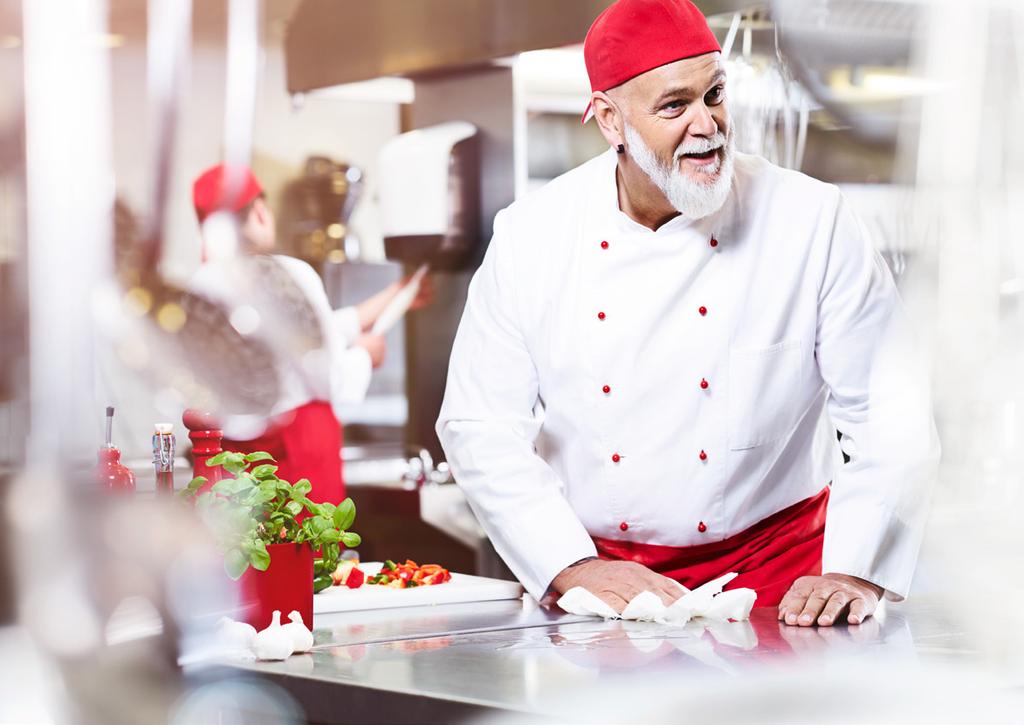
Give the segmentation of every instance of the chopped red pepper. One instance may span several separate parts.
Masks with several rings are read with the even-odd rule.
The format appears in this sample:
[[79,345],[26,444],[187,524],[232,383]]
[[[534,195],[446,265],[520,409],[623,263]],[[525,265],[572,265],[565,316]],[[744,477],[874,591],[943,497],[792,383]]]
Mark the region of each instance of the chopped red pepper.
[[350,572],[344,582],[347,587],[353,589],[361,587],[364,583],[365,579],[365,574],[357,565]]

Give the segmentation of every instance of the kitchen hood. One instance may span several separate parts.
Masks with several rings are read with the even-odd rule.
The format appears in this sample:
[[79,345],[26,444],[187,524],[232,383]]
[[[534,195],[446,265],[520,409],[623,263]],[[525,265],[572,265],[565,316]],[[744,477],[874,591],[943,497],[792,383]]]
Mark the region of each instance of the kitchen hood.
[[[528,51],[581,43],[591,23],[611,0],[371,0],[302,0],[288,24],[285,41],[288,92],[299,93],[336,85],[387,76],[427,74],[453,70]],[[735,0],[698,0],[697,4],[706,15],[734,9],[741,4]]]

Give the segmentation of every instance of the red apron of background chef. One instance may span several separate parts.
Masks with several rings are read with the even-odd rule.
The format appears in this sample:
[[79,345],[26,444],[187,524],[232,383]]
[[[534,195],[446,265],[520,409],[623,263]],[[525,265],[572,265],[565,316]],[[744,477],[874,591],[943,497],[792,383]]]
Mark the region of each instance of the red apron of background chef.
[[315,502],[339,504],[345,497],[341,461],[342,428],[329,404],[322,401],[312,401],[276,417],[261,437],[247,441],[223,440],[223,450],[247,453],[264,450],[274,457],[279,468],[277,476],[293,484],[304,477],[313,485],[308,497]]
[[676,547],[594,538],[600,558],[612,560],[632,560],[677,581],[690,589],[730,572],[738,572],[737,576],[725,589],[748,587],[757,592],[756,606],[777,606],[796,578],[808,575],[820,575],[822,566],[822,547],[829,489],[827,485],[821,492],[778,512],[743,531],[723,541],[688,547]]

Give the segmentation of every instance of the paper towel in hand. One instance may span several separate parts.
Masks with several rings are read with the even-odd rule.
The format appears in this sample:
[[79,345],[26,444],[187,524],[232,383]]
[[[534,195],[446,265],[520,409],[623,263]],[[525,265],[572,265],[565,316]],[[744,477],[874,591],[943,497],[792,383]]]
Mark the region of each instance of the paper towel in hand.
[[429,264],[422,264],[410,279],[391,300],[377,318],[372,327],[371,334],[376,335],[385,335],[401,319],[415,300],[424,277],[429,272]]
[[658,595],[648,590],[636,595],[627,605],[621,614],[617,614],[611,606],[583,587],[575,587],[566,592],[556,603],[565,611],[573,614],[599,616],[609,619],[618,619],[655,622],[676,625],[685,625],[690,619],[698,617],[715,620],[747,620],[756,598],[756,591],[744,588],[723,592],[723,587],[736,577],[737,573],[730,573],[709,582],[691,591],[683,589],[686,593],[671,605],[665,606]]

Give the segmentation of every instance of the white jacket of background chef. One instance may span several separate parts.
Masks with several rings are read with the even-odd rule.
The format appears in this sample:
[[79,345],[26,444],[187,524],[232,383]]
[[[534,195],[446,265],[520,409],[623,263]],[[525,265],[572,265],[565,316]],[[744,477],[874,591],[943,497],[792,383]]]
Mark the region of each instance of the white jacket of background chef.
[[[892,277],[836,187],[739,153],[730,198],[718,213],[697,221],[679,216],[653,231],[633,221],[617,207],[616,155],[610,150],[499,212],[485,260],[473,279],[452,354],[445,398],[436,428],[454,475],[498,552],[532,595],[540,597],[562,568],[596,552],[591,536],[671,546],[691,546],[720,541],[832,484],[824,537],[823,571],[859,576],[885,588],[890,599],[906,596],[918,555],[938,450],[928,388]],[[851,460],[844,466],[836,429]]]
[[[360,402],[365,398],[372,377],[372,365],[369,353],[364,348],[354,345],[361,333],[356,307],[332,309],[320,276],[308,263],[286,255],[271,255],[309,305],[320,331],[324,344],[316,355],[278,360],[277,369],[279,388],[278,400],[267,416],[229,416],[221,423],[226,437],[237,440],[248,440],[262,435],[268,424],[278,416],[313,401],[329,401],[336,416],[340,418],[340,411],[345,404]],[[229,310],[249,304],[259,307],[249,296],[262,297],[266,282],[245,277],[246,267],[238,267],[243,258],[203,263],[190,280],[191,290],[218,301]],[[281,334],[274,330],[261,330],[269,335]]]

